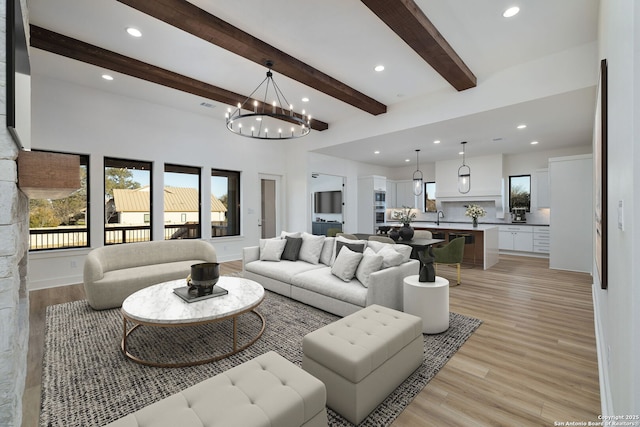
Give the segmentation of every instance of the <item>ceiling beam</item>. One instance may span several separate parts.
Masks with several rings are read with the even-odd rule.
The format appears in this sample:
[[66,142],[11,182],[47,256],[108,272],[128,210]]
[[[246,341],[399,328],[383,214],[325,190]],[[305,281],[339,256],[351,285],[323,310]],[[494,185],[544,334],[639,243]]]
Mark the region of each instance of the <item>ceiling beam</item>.
[[[30,29],[30,42],[31,46],[53,53],[127,75],[222,103],[227,105],[234,106],[245,101],[247,97],[198,80],[134,59],[54,32],[31,24]],[[319,120],[312,118],[310,125],[312,129],[321,131],[328,129],[328,124]],[[258,108],[262,108],[262,102],[258,100]],[[294,113],[298,117],[302,118],[302,114]]]
[[459,91],[465,90],[476,86],[477,80],[475,76],[427,17],[413,0],[360,0],[384,22],[433,68],[455,88]]
[[386,113],[387,107],[381,103],[272,46],[211,14],[184,0],[117,0],[120,2],[222,48],[261,65],[265,65],[266,61],[271,60],[274,64],[272,69],[279,73],[362,110],[374,115]]

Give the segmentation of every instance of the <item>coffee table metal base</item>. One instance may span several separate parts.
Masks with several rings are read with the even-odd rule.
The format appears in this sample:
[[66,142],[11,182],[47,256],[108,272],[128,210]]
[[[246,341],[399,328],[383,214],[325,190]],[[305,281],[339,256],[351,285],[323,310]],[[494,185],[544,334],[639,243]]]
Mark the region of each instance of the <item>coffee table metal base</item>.
[[[247,348],[257,341],[262,335],[265,329],[265,319],[258,311],[253,309],[238,313],[232,315],[211,320],[189,323],[173,324],[161,323],[141,322],[128,318],[123,312],[123,337],[121,343],[121,348],[122,352],[128,359],[141,364],[149,366],[167,368],[194,366],[213,362],[228,357],[241,351]],[[127,347],[127,338],[137,329],[141,326],[162,327],[174,327],[195,326],[223,321],[232,318],[233,320],[233,351],[202,360],[174,363],[164,363],[145,360],[130,353]],[[257,335],[249,342],[239,347],[237,341],[237,317],[246,313],[252,313],[258,316],[261,322],[261,328]],[[133,324],[132,328],[128,330],[128,322]]]

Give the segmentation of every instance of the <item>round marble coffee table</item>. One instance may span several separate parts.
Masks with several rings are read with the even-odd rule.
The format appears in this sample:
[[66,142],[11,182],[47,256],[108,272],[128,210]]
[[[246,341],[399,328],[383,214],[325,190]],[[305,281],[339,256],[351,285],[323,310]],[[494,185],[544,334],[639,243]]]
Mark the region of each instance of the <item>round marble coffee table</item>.
[[[187,284],[185,279],[176,280],[162,283],[145,288],[136,292],[124,300],[121,311],[123,316],[123,337],[121,343],[122,352],[128,358],[141,364],[158,367],[177,367],[192,366],[207,363],[224,358],[243,350],[251,345],[263,334],[265,327],[264,317],[254,309],[263,301],[265,295],[263,287],[257,282],[243,278],[221,276],[216,285],[228,290],[228,294],[193,302],[186,302],[172,291]],[[130,353],[127,348],[127,338],[141,326],[164,327],[176,327],[193,326],[222,321],[228,319],[233,319],[233,349],[228,353],[201,360],[177,363],[160,363],[152,361],[144,360]],[[237,341],[237,317],[247,312],[252,312],[259,317],[262,324],[260,331],[251,341],[239,347]],[[133,323],[133,327],[128,330],[128,323]]]

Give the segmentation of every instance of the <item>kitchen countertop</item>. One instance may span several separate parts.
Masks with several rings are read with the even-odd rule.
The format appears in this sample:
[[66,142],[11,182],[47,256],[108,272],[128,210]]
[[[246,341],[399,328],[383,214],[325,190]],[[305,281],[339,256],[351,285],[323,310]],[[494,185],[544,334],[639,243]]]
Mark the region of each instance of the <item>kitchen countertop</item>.
[[[440,225],[438,225],[433,221],[414,221],[410,224],[414,227],[427,228],[436,228],[449,229],[453,228],[462,229],[473,229],[471,222],[448,222],[440,221]],[[480,221],[478,228],[481,226],[487,226],[494,227],[500,225],[508,225],[539,226],[549,226],[549,224],[533,223],[489,222]],[[403,224],[397,221],[387,221],[384,225],[386,226],[399,227]],[[466,225],[469,228],[462,228]]]

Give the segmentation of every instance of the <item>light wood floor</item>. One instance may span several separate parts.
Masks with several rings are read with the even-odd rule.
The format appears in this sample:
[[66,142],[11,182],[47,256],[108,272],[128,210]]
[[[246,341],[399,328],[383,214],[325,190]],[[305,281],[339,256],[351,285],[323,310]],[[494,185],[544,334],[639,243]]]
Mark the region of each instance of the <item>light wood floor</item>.
[[[598,374],[591,290],[591,277],[587,274],[550,270],[546,259],[511,256],[501,256],[499,263],[487,271],[477,268],[462,268],[462,285],[450,288],[450,309],[455,312],[479,318],[484,322],[479,328],[393,424],[394,427],[419,426],[553,426],[555,421],[596,421],[600,410]],[[24,411],[23,427],[37,427],[39,413],[45,308],[49,305],[85,298],[81,285],[66,286],[30,292],[30,333],[27,382],[23,401]],[[221,274],[242,270],[240,260],[222,264]],[[455,269],[440,266],[438,275],[455,282]]]

